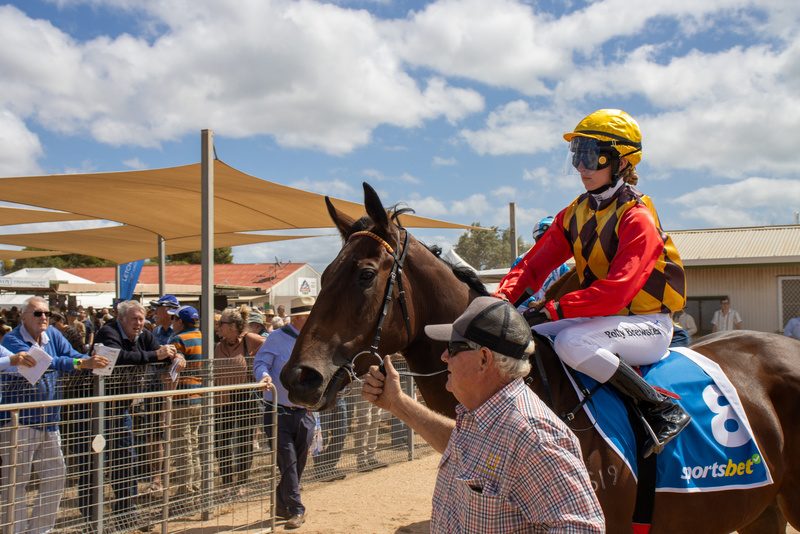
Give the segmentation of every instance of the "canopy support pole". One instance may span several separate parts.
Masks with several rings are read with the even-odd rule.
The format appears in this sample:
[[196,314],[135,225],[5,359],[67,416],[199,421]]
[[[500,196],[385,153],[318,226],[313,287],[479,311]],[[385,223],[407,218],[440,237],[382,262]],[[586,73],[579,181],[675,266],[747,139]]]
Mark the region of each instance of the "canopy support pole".
[[165,239],[159,235],[158,238],[158,262],[159,284],[159,298],[166,293],[165,284],[166,286],[165,273]]

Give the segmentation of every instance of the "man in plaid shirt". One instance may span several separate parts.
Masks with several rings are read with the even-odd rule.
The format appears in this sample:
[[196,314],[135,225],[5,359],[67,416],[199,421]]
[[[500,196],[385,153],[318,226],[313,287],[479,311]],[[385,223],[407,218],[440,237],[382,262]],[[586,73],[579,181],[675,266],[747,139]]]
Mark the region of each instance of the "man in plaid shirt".
[[534,351],[529,325],[509,302],[490,297],[479,297],[473,301],[464,313],[452,324],[425,326],[425,332],[431,339],[450,342],[442,357],[450,371],[446,387],[459,402],[455,421],[424,407],[402,392],[398,376],[389,357],[385,357],[386,376],[374,365],[366,376],[362,394],[366,399],[387,410],[408,424],[442,454],[433,500],[431,533],[500,533],[515,532],[575,534],[605,532],[604,518],[582,459],[578,440],[566,426],[522,381],[531,368],[527,357]]

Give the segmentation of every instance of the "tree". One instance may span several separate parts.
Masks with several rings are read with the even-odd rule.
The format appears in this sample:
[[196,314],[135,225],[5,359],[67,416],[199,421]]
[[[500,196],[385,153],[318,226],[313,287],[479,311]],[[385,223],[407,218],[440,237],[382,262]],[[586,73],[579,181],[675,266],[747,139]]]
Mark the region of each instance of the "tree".
[[[482,230],[469,230],[460,236],[454,250],[462,259],[478,270],[510,267],[515,259],[511,257],[510,241],[511,237],[510,229],[501,230],[495,226]],[[518,236],[517,241],[519,254],[524,253],[532,246]],[[479,222],[473,222],[472,226],[482,228]]]
[[[51,267],[61,269],[69,268],[113,266],[114,262],[91,256],[76,254],[65,254],[67,255],[17,259],[13,262],[13,266],[8,272],[19,270],[25,268],[49,268]],[[30,247],[27,247],[22,250],[31,251],[44,250]]]

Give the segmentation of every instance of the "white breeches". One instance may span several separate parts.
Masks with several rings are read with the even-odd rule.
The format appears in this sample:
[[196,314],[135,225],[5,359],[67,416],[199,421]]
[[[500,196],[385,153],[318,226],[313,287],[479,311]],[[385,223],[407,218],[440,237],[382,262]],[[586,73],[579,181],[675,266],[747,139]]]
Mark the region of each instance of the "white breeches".
[[554,347],[557,353],[566,364],[600,382],[606,382],[618,368],[620,358],[630,365],[648,365],[661,360],[667,353],[672,338],[673,328],[669,314],[659,313],[646,315],[614,316],[587,318],[564,319],[535,326],[532,330],[544,335],[555,336]]

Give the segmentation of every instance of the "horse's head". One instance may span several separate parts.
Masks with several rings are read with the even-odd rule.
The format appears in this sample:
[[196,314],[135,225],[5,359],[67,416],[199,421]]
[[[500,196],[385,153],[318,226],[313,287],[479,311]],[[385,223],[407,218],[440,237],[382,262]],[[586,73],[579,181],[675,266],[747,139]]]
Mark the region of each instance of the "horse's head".
[[[352,362],[355,374],[364,374],[370,365],[380,363],[370,347],[374,342],[387,291],[396,261],[404,255],[414,255],[409,249],[421,246],[398,226],[383,207],[377,194],[368,184],[364,183],[366,215],[357,221],[338,211],[326,196],[328,211],[344,242],[339,254],[323,273],[320,294],[298,338],[291,356],[281,373],[281,381],[287,389],[292,402],[317,410],[333,407],[337,393],[350,381],[346,368]],[[407,317],[396,301],[398,290],[395,285],[381,332],[378,354],[387,354],[402,351],[414,335],[406,325],[414,324],[414,311],[409,303]],[[410,301],[413,291],[406,282],[405,297]]]

